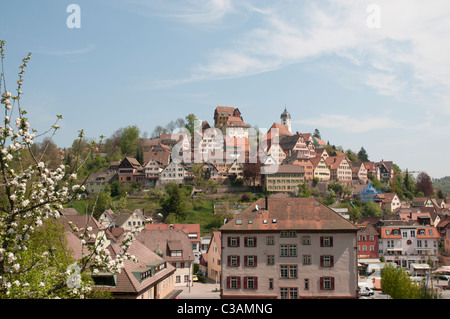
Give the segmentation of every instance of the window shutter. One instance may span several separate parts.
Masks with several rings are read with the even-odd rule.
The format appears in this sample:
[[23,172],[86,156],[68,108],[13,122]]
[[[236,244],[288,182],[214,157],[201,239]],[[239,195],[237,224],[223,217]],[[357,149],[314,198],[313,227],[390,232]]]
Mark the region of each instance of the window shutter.
[[227,256],[227,266],[230,267],[231,265],[231,256]]
[[254,237],[254,247],[258,246],[257,245],[257,237]]
[[248,237],[244,237],[244,247],[247,247],[247,243]]
[[236,240],[236,247],[240,247],[240,237],[237,237]]
[[257,267],[257,256],[254,256],[254,267]]
[[323,247],[323,237],[320,237],[320,247]]
[[241,287],[241,281],[240,277],[236,277],[237,279],[237,288],[240,289]]
[[226,282],[227,288],[228,289],[230,289],[231,285],[230,280],[231,282],[230,276],[227,276]]
[[247,267],[248,265],[248,256],[244,256],[244,267]]
[[333,277],[331,277],[331,290],[334,290],[335,288],[335,278]]
[[258,289],[258,277],[254,277],[254,288],[255,290]]
[[334,256],[330,256],[330,266],[333,267],[334,267]]
[[229,247],[231,246],[231,237],[227,237],[228,248]]
[[334,237],[330,236],[330,247],[333,247],[333,238]]
[[320,277],[320,290],[324,290],[324,277]]
[[320,256],[320,267],[324,267],[324,256]]
[[237,256],[237,267],[240,267],[240,256]]
[[247,279],[249,277],[244,277],[244,289],[247,289],[248,288]]

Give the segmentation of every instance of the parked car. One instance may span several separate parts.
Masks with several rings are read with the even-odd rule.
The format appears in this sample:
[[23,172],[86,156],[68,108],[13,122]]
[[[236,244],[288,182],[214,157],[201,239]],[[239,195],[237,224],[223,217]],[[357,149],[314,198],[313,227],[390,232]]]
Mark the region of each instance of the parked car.
[[359,289],[359,295],[362,296],[370,296],[374,295],[374,291],[370,288],[366,286],[360,286],[358,287]]
[[194,274],[193,276],[193,280],[194,282],[198,281],[198,276]]

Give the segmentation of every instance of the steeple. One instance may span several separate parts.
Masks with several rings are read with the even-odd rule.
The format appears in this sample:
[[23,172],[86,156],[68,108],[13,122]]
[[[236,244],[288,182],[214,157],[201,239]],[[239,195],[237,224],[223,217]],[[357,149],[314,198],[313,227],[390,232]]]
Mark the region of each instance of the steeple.
[[286,127],[289,131],[290,132],[292,133],[291,128],[291,116],[287,110],[285,105],[285,109],[284,111],[281,115],[280,117],[281,121],[281,124]]

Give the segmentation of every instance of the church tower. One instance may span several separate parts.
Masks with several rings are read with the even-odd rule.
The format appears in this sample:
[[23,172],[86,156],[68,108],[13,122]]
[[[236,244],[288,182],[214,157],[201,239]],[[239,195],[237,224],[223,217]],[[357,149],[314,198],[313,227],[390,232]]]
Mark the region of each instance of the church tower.
[[281,124],[286,127],[289,131],[290,132],[292,133],[291,128],[291,116],[287,111],[285,106],[285,109],[283,113],[282,113],[280,117],[281,121]]

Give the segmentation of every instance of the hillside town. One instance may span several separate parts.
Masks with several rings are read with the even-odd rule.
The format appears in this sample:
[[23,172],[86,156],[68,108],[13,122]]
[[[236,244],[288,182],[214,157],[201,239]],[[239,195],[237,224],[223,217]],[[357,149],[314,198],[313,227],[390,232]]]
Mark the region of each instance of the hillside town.
[[[142,227],[130,249],[139,262],[126,261],[122,272],[117,275],[103,273],[91,276],[98,287],[107,288],[114,298],[153,299],[175,299],[187,287],[207,281],[215,285],[216,296],[223,298],[265,298],[274,299],[333,298],[356,299],[364,293],[360,289],[381,290],[380,271],[387,264],[402,268],[418,281],[428,275],[441,276],[441,289],[447,289],[450,261],[450,197],[425,196],[401,199],[395,191],[395,164],[391,161],[352,161],[345,153],[334,150],[316,135],[291,131],[291,118],[286,108],[281,114],[279,122],[275,122],[265,133],[254,136],[237,108],[220,106],[215,109],[213,127],[204,121],[192,137],[188,133],[166,134],[145,140],[142,165],[136,158],[126,156],[121,161],[111,162],[107,170],[91,175],[85,184],[86,194],[96,195],[115,181],[121,184],[138,185],[142,193],[154,189],[163,189],[165,185],[192,186],[189,196],[194,201],[209,192],[197,180],[212,181],[218,186],[212,194],[218,198],[241,189],[250,189],[260,196],[237,205],[216,229],[207,232],[199,222],[168,223],[160,211],[106,209],[98,216],[82,213],[68,206],[62,213],[66,220],[80,227],[88,224],[96,238],[107,238],[113,250],[121,241],[124,235],[136,227]],[[83,246],[66,226],[69,245],[75,257],[80,256]],[[369,215],[356,202],[373,204],[382,214]],[[330,185],[339,190],[332,203],[317,195],[330,192]],[[374,182],[382,182],[392,188],[377,189]],[[210,214],[220,214],[216,205]]]

